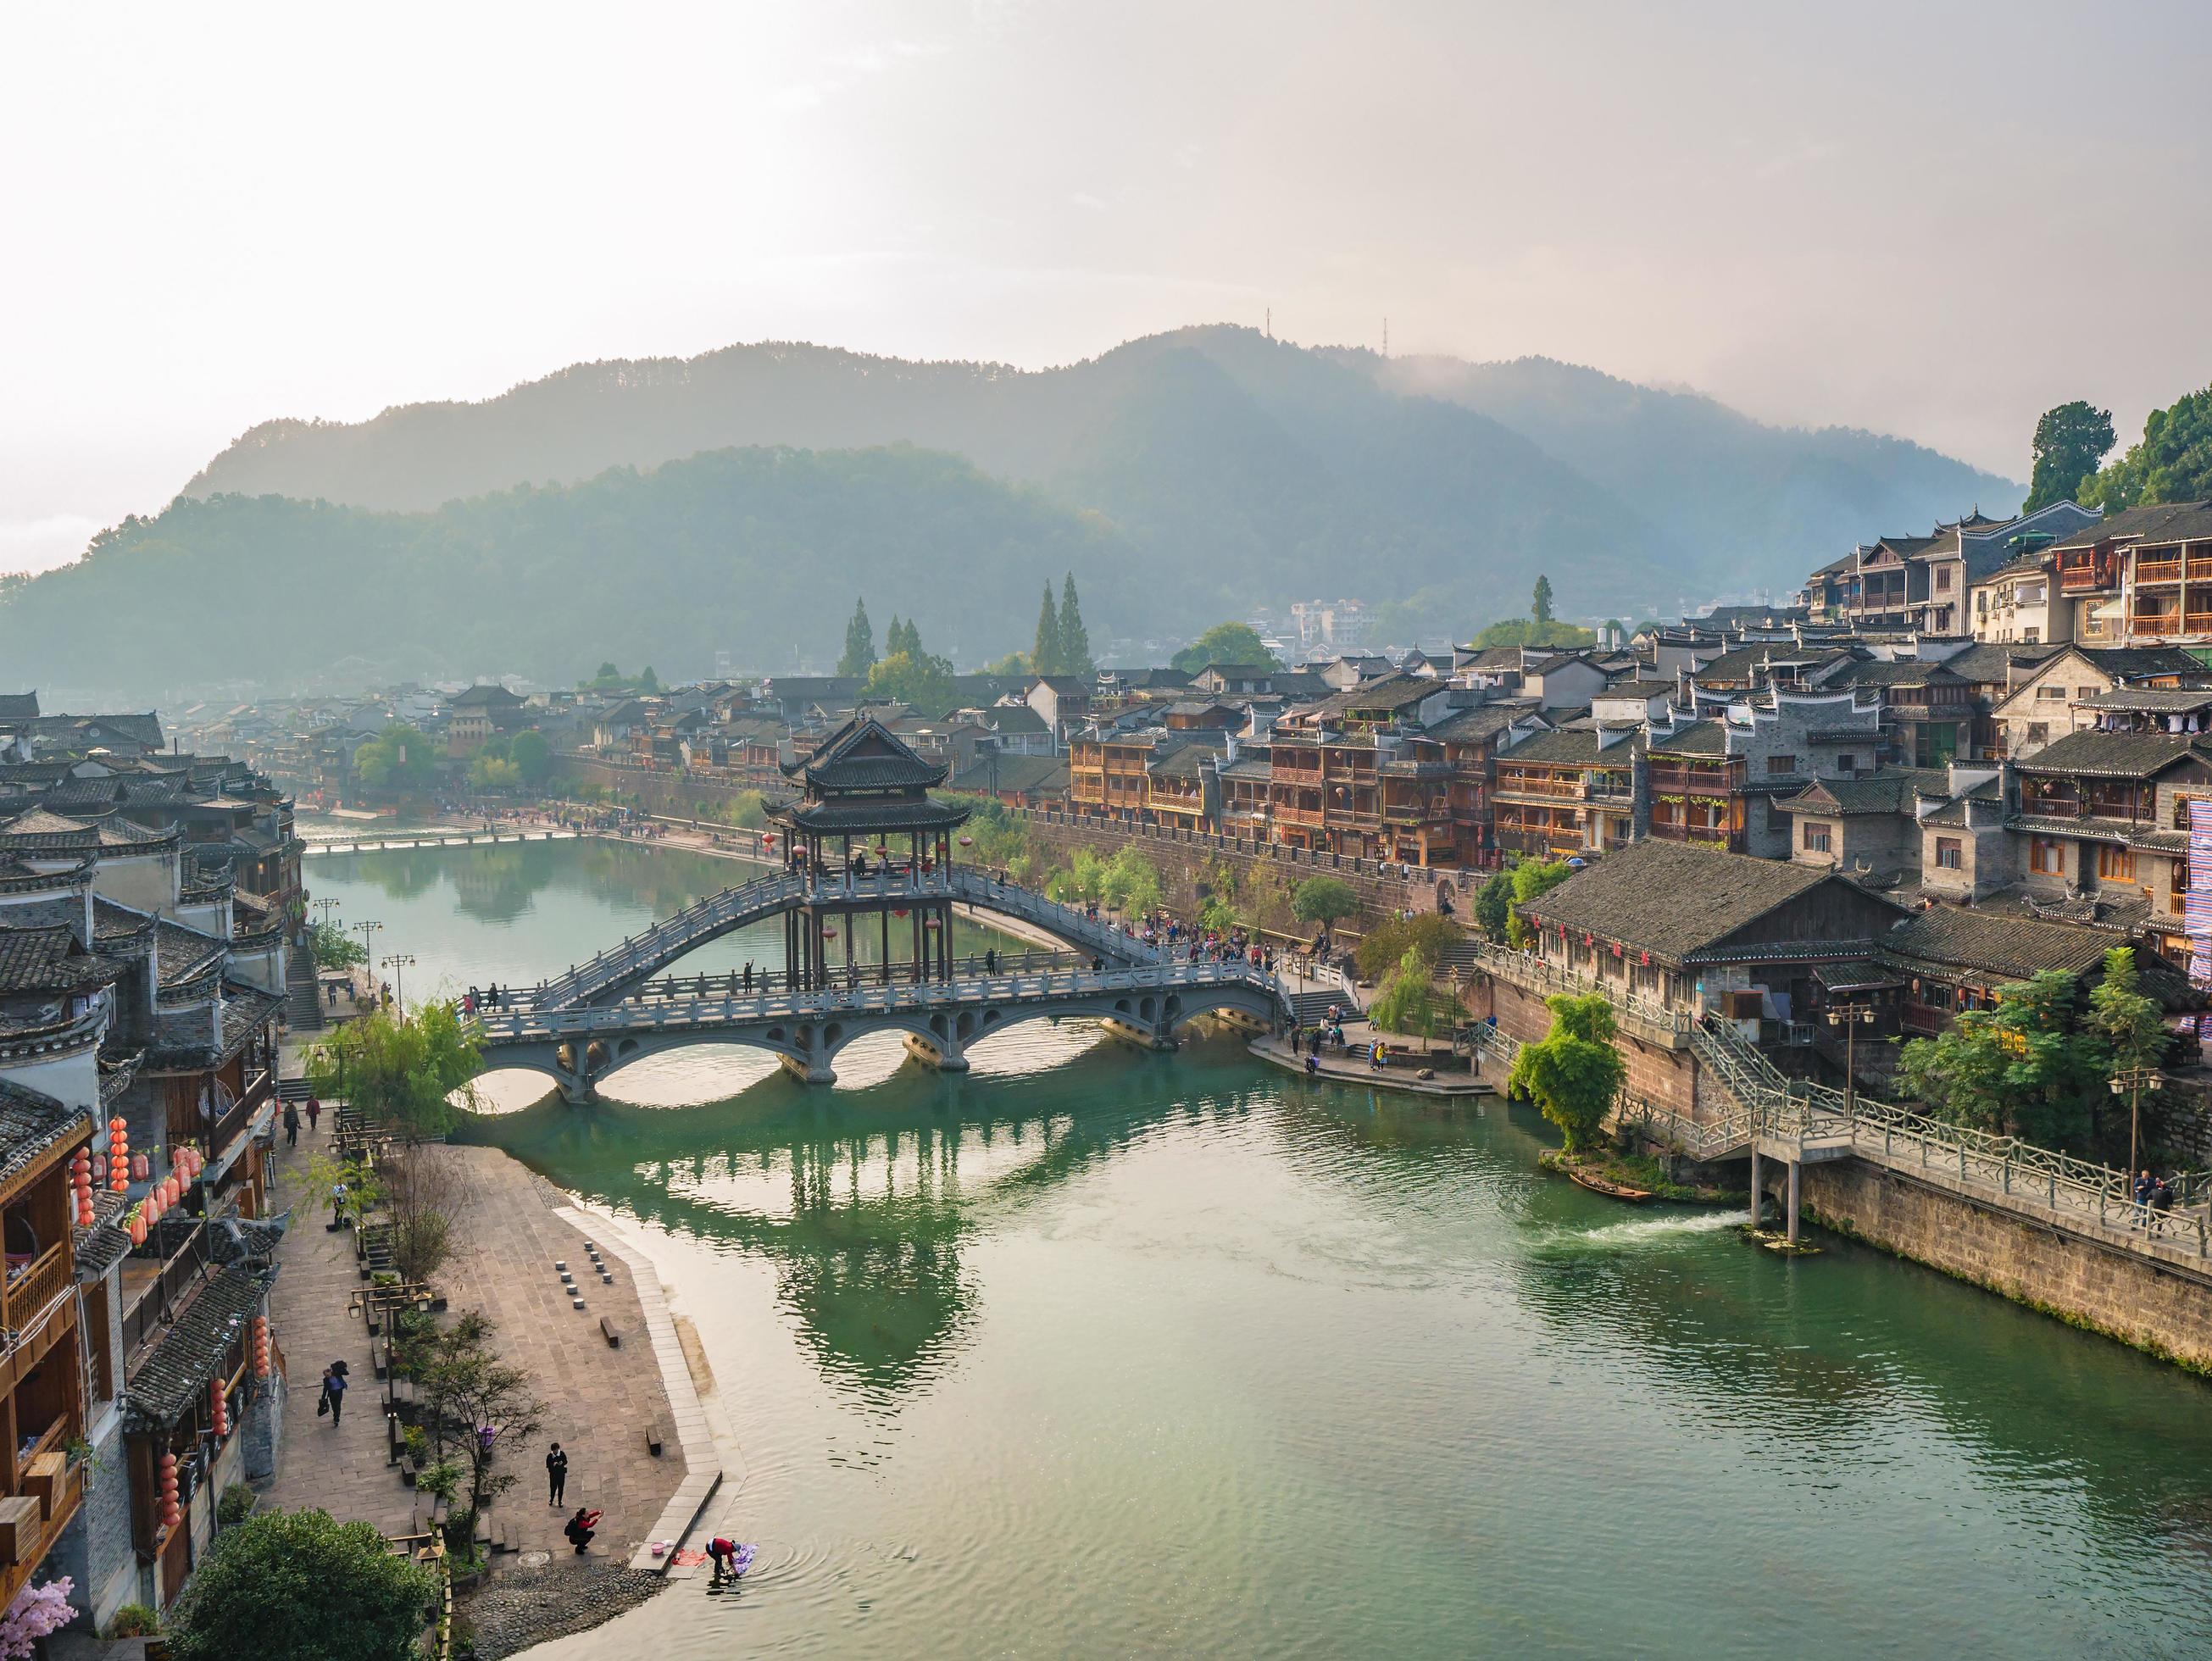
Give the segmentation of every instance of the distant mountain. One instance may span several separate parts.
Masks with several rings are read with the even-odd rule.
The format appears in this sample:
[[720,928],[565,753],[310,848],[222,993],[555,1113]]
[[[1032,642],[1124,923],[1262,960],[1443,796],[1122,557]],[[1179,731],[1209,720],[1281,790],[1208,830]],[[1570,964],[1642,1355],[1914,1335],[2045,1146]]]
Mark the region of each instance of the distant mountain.
[[1978,508],[1994,515],[2015,510],[2027,487],[1902,440],[1843,427],[1808,429],[1766,426],[1698,393],[1654,390],[1590,369],[1538,357],[1478,365],[1448,357],[1415,356],[1378,364],[1382,384],[1402,392],[1443,399],[1481,413],[1532,440],[1548,454],[1609,490],[1671,537],[1739,577],[1729,587],[1793,587],[1817,564],[1885,533],[1915,533]]
[[795,344],[738,346],[692,359],[581,365],[481,403],[404,405],[358,425],[277,421],[254,429],[217,457],[188,486],[188,494],[266,493],[410,510],[525,482],[557,482],[729,447],[776,444],[833,450],[906,441],[962,454],[988,473],[1036,486],[1066,505],[1098,514],[1176,573],[1173,592],[1138,596],[1129,622],[1194,632],[1223,611],[1310,593],[1433,597],[1452,625],[1520,607],[1539,570],[1550,569],[1563,606],[1626,607],[1672,596],[1694,552],[1526,440],[1469,410],[1385,388],[1366,366],[1225,327],[1155,336],[1066,368],[1030,373],[989,364],[913,363]]
[[[866,593],[879,636],[893,613],[917,618],[926,646],[972,660],[1029,638],[1042,582],[1063,572],[1120,571],[1139,585],[1157,578],[1108,526],[980,473],[957,457],[902,447],[827,453],[753,448],[705,454],[644,472],[617,468],[579,485],[514,489],[409,514],[267,496],[180,499],[156,519],[131,520],[98,538],[87,557],[0,596],[0,658],[13,684],[87,692],[134,708],[216,689],[350,689],[399,679],[514,672],[559,684],[605,660],[690,678],[711,672],[717,651],[737,648],[751,667],[792,667],[795,648],[819,657],[838,642],[856,593]],[[1085,588],[1086,616],[1110,615],[1111,606]]]
[[2021,488],[1906,442],[1858,432],[1769,428],[1698,395],[1659,392],[1544,359],[1487,365],[1295,347],[1245,329],[1204,326],[1150,338],[1061,369],[902,362],[799,344],[736,346],[693,359],[578,365],[482,403],[404,405],[357,424],[276,420],[255,428],[212,459],[165,514],[104,533],[84,562],[0,592],[0,650],[20,683],[138,691],[507,670],[564,680],[607,658],[696,676],[723,652],[750,668],[834,657],[855,593],[878,618],[915,613],[929,643],[972,663],[1028,644],[1042,581],[1074,569],[1094,634],[1189,634],[1256,605],[1319,594],[1381,601],[1425,641],[1522,611],[1537,575],[1550,575],[1563,615],[1644,616],[1698,595],[1787,586],[1853,541],[2017,502]]

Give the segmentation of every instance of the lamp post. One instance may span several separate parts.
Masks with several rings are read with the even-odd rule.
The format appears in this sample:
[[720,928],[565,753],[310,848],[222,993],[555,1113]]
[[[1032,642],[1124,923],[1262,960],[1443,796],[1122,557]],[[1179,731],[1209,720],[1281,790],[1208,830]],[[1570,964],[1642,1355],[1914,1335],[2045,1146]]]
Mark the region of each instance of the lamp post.
[[331,917],[341,903],[334,897],[325,897],[312,901],[312,907],[322,914],[320,920],[325,926],[330,922]]
[[401,1019],[404,1019],[404,967],[415,964],[416,958],[412,954],[395,954],[386,955],[382,960],[382,965],[393,969],[398,1013]]
[[[379,921],[364,921],[350,926],[354,930],[362,934],[364,966],[371,971],[368,977],[373,993],[374,978],[374,959],[372,940],[372,934],[384,927]],[[356,1015],[359,1012],[358,995],[356,991]]]
[[1842,1003],[1830,1006],[1825,1014],[1829,1025],[1843,1027],[1846,1037],[1846,1074],[1845,1099],[1847,1116],[1855,1116],[1855,1041],[1858,1025],[1873,1025],[1877,1013],[1871,1004]]
[[2127,1094],[2130,1100],[2130,1151],[2127,1171],[2129,1191],[2132,1196],[2139,1155],[2139,1116],[2140,1094],[2146,1086],[2155,1090],[2163,1080],[2159,1068],[2146,1067],[2134,1067],[2118,1070],[2110,1078],[2110,1088],[2115,1096]]

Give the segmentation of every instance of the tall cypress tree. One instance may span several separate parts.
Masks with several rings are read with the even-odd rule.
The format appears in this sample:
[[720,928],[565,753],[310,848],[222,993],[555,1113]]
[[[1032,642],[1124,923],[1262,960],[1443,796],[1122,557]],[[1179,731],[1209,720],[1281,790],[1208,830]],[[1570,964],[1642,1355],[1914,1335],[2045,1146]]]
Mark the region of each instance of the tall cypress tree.
[[1058,641],[1061,672],[1088,677],[1095,672],[1086,628],[1081,618],[1075,583],[1071,571],[1066,575],[1058,620]]
[[842,676],[860,677],[866,675],[877,660],[872,627],[866,611],[864,599],[857,600],[854,612],[848,625],[843,652],[836,672]]
[[1042,605],[1031,656],[1032,671],[1039,675],[1061,672],[1064,658],[1060,615],[1055,606],[1051,586],[1048,579],[1044,584]]

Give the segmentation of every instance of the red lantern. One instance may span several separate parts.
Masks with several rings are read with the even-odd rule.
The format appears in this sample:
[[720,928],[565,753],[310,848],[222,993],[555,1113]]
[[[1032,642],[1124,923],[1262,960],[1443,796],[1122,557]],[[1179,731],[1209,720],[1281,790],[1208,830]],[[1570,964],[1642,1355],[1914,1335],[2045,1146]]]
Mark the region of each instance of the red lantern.
[[133,1213],[126,1226],[129,1236],[134,1247],[143,1245],[148,1235],[148,1226],[143,1214]]
[[832,927],[825,925],[821,930],[822,937],[825,939],[835,939],[837,931]]
[[906,908],[894,908],[893,915],[900,919],[903,919],[908,916],[910,911]]
[[143,1151],[131,1155],[129,1168],[131,1179],[135,1181],[145,1181],[150,1177],[151,1165],[147,1156]]
[[122,1138],[127,1132],[127,1121],[119,1116],[110,1118],[107,1127],[112,1136],[116,1138]]
[[228,1404],[222,1380],[210,1380],[210,1425],[215,1437],[221,1439],[228,1433]]
[[267,1318],[258,1315],[252,1322],[252,1354],[255,1376],[266,1379],[270,1371],[270,1343]]

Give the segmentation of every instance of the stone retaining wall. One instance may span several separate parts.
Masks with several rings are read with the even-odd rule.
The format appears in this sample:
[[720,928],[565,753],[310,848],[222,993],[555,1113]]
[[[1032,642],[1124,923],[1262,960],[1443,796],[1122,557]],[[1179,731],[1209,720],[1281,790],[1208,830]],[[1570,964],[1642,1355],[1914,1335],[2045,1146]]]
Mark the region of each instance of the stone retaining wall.
[[[2212,1372],[2212,1264],[2201,1272],[2166,1263],[1996,1208],[1936,1176],[1893,1172],[1856,1158],[1804,1165],[1800,1191],[1805,1214],[1826,1226],[2201,1372]],[[1783,1166],[1769,1165],[1777,1195],[1786,1177]]]
[[1160,871],[1169,908],[1188,916],[1212,891],[1213,867],[1226,867],[1242,882],[1261,884],[1273,901],[1261,906],[1261,925],[1285,935],[1308,935],[1311,929],[1288,916],[1288,894],[1299,883],[1314,875],[1338,876],[1358,895],[1363,910],[1339,927],[1357,934],[1402,911],[1434,913],[1440,892],[1448,891],[1462,917],[1468,904],[1459,873],[1443,873],[1443,885],[1364,873],[1351,859],[1334,864],[1328,856],[1292,858],[1288,851],[1238,843],[1237,839],[1180,836],[1166,829],[1030,814],[1024,821],[1034,843],[1063,858],[1081,849],[1105,859],[1132,845]]

